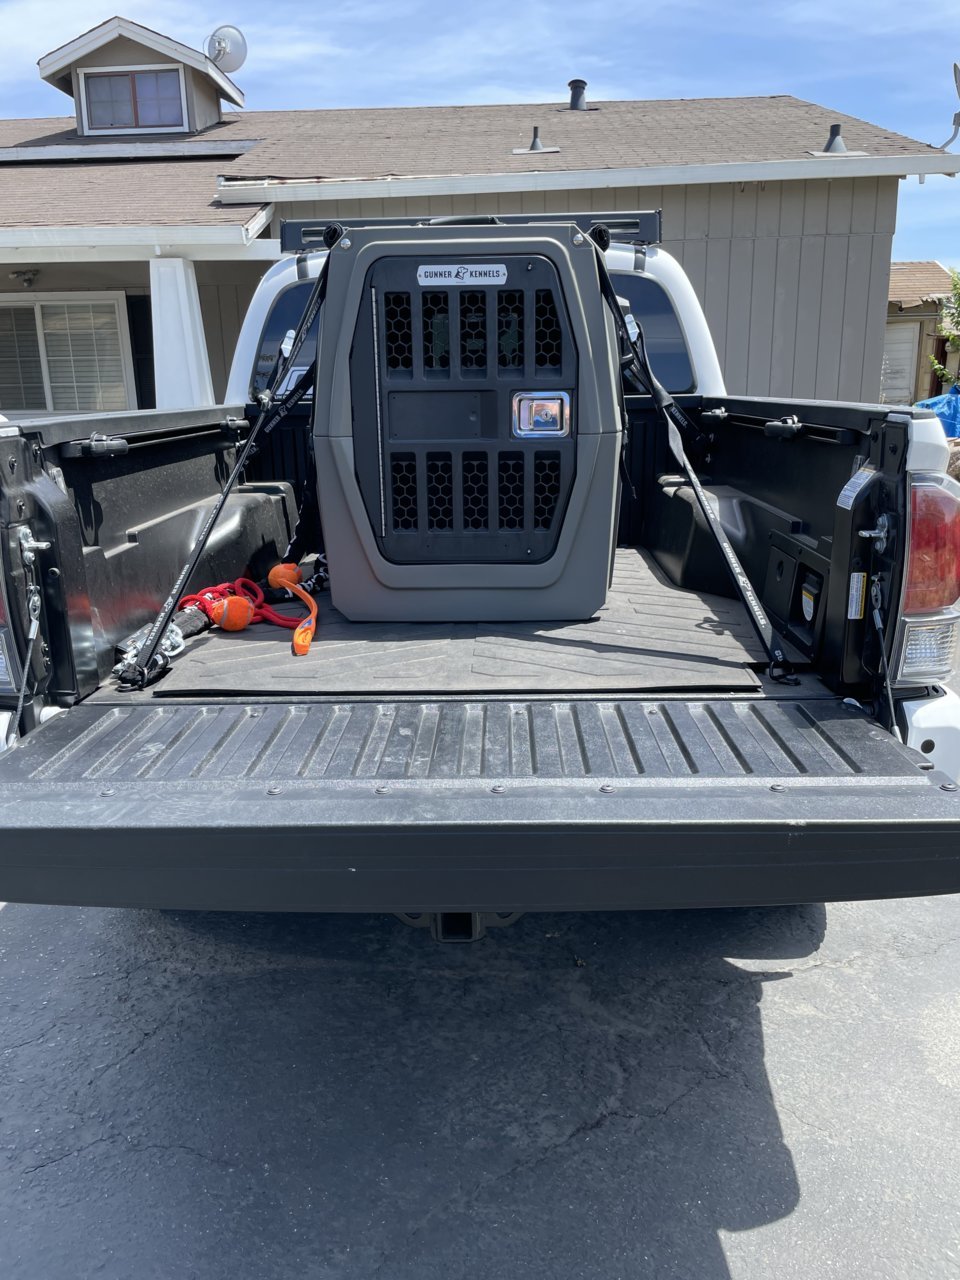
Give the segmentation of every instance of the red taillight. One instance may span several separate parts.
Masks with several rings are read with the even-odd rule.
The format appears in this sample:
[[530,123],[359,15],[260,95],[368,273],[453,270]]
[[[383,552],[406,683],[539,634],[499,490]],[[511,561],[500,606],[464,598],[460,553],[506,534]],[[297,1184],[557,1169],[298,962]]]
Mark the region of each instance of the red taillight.
[[915,478],[911,486],[912,500],[910,546],[903,612],[909,615],[924,614],[944,609],[954,605],[960,597],[960,486],[945,477],[936,479]]

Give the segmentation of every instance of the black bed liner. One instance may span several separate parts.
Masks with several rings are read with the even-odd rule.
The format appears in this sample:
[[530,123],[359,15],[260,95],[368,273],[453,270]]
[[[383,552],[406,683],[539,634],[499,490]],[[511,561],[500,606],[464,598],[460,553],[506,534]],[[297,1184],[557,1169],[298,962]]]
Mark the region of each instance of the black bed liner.
[[854,708],[832,700],[643,700],[621,697],[603,700],[259,703],[197,706],[171,702],[80,706],[53,719],[0,759],[0,900],[233,909],[457,911],[707,906],[960,891],[960,801],[955,786]]
[[720,595],[681,589],[670,583],[648,553],[623,547],[616,552],[614,576],[605,608],[586,622],[446,623],[351,623],[322,596],[316,639],[307,658],[291,658],[288,636],[269,624],[230,634],[215,630],[191,641],[154,689],[158,697],[200,696],[407,695],[465,694],[488,695],[547,693],[678,691],[714,692],[759,690],[760,681],[751,666],[762,666],[765,656],[741,602]]

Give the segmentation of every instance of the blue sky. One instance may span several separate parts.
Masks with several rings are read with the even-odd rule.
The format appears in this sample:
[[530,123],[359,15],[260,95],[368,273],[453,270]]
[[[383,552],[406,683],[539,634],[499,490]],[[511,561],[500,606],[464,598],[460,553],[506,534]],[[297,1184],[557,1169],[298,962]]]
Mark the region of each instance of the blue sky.
[[[732,0],[653,0],[618,7],[592,0],[477,0],[469,7],[428,0],[368,0],[309,6],[301,0],[236,0],[208,9],[192,0],[112,0],[124,15],[198,47],[218,22],[238,23],[249,39],[250,57],[236,77],[251,109],[561,100],[573,75],[588,79],[591,98],[688,97],[791,93],[938,145],[950,134],[952,114],[960,108],[950,67],[960,56],[958,0],[928,0],[917,8],[900,0]],[[36,58],[117,11],[95,0],[0,0],[0,47],[4,48],[4,77],[0,87],[0,117],[28,117],[68,113],[69,100],[38,80]],[[935,258],[960,268],[960,179],[931,178],[921,187],[914,178],[902,184],[896,258]]]

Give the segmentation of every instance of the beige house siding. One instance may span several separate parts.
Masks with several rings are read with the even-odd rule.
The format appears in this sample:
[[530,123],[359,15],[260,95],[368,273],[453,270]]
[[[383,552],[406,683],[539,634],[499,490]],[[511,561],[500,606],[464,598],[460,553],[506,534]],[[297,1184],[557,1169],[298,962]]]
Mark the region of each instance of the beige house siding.
[[601,189],[556,192],[313,203],[278,205],[272,235],[278,235],[282,218],[465,214],[474,212],[521,213],[663,208],[664,247],[681,261],[704,306],[730,393],[876,401],[879,396],[890,260],[896,212],[897,178],[859,178],[827,181]]
[[186,96],[188,113],[188,122],[191,130],[202,131],[219,123],[222,118],[219,96],[206,78],[200,75],[192,68],[184,67]]
[[109,68],[113,66],[136,65],[149,61],[158,63],[176,63],[176,59],[153,49],[148,49],[143,45],[126,37],[120,36],[94,49],[78,58],[74,72],[79,68],[94,67]]
[[[186,127],[188,131],[200,131],[220,122],[221,114],[219,98],[211,85],[191,67],[185,65],[172,56],[156,51],[124,37],[119,37],[83,56],[71,70],[74,100],[79,106],[81,89],[79,71],[83,69],[97,68],[106,71],[113,67],[118,67],[168,64],[172,67],[179,66],[183,72],[187,114]],[[77,132],[83,134],[82,115],[77,109]]]
[[[149,264],[145,262],[111,262],[89,263],[73,263],[50,263],[39,266],[32,291],[24,291],[24,297],[29,298],[31,294],[51,292],[121,290],[128,294],[149,294]],[[0,273],[0,292],[5,292],[6,279]],[[2,271],[10,269],[5,266]],[[11,281],[11,292],[14,287]]]
[[179,65],[170,56],[150,50],[124,37],[119,37],[83,56],[70,70],[74,100],[76,104],[76,125],[78,134],[85,134],[80,106],[82,91],[79,70],[97,67],[106,70],[115,67],[151,64],[162,64]]
[[228,376],[243,319],[250,301],[267,265],[263,263],[209,262],[196,262],[196,272],[200,302],[215,397],[221,403],[225,395]]

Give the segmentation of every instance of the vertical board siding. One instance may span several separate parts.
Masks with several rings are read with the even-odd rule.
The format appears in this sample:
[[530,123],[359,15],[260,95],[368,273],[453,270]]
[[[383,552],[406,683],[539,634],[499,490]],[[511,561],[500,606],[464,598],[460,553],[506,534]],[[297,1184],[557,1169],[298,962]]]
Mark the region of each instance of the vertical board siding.
[[225,396],[229,373],[242,322],[256,285],[256,278],[237,282],[199,283],[198,288],[215,399],[221,403]]
[[794,395],[794,376],[802,241],[798,235],[772,240],[776,247],[776,262],[774,286],[774,308],[771,336],[769,394]]
[[729,294],[731,240],[720,238],[706,240],[706,268],[704,290],[701,300],[714,341],[718,357],[722,368],[726,366],[727,309]]
[[730,242],[730,258],[726,313],[725,376],[730,388],[748,386],[747,370],[754,289],[753,269],[756,241],[746,238],[733,238]]
[[751,389],[751,394],[768,394],[771,388],[773,335],[775,318],[778,248],[779,241],[772,235],[755,241],[753,256],[751,317],[747,339],[747,360],[746,383]]
[[220,300],[221,289],[235,289],[234,285],[198,284],[201,313],[207,345],[208,355],[215,399],[220,403],[224,399],[226,384],[226,362],[225,347],[229,340],[224,318],[221,313]]
[[792,390],[791,395],[816,397],[817,365],[823,284],[823,270],[825,237],[805,236],[800,241],[800,269],[797,296],[797,312]]
[[818,334],[815,393],[818,399],[834,399],[839,385],[840,351],[846,289],[846,268],[849,252],[849,237],[837,235],[824,237],[824,258]]
[[[665,249],[681,261],[704,308],[730,393],[850,400],[878,399],[889,267],[895,223],[898,179],[853,178],[786,182],[509,193],[491,195],[327,202],[278,208],[278,217],[417,216],[482,212],[521,213],[620,210],[662,207]],[[222,344],[232,351],[235,334]],[[207,297],[204,314],[214,305]]]
[[[845,297],[840,346],[838,376],[838,386],[860,385],[863,377],[866,344],[865,315],[869,314],[863,300],[869,299],[872,259],[873,236],[857,235],[850,237],[846,266]],[[864,397],[869,398],[864,387]]]

